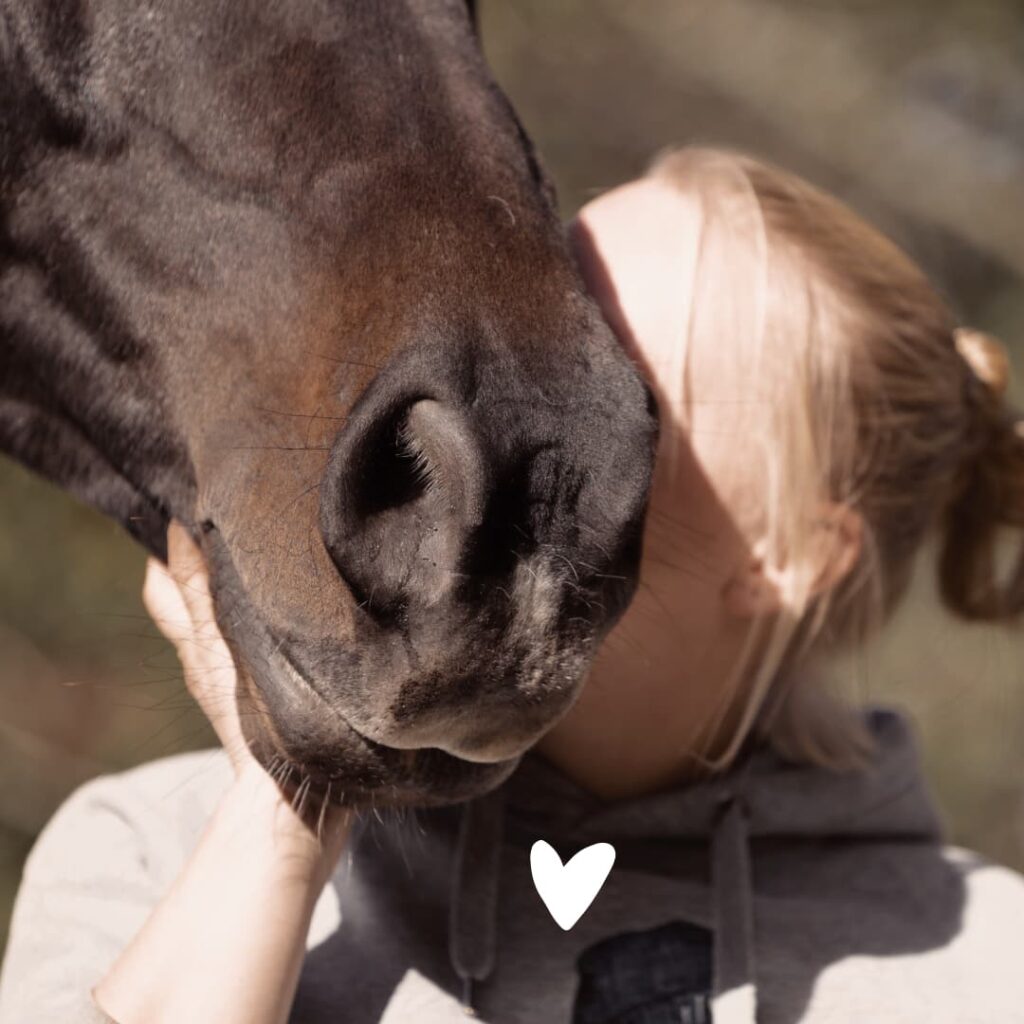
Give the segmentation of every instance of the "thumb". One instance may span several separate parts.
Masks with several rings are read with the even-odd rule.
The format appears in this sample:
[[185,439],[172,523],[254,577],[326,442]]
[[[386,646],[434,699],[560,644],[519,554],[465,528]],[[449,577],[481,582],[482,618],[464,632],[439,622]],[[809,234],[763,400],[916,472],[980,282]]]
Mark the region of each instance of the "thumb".
[[179,522],[172,520],[168,530],[168,570],[176,584],[195,631],[201,633],[211,629],[216,630],[213,606],[205,563],[202,553],[187,531]]

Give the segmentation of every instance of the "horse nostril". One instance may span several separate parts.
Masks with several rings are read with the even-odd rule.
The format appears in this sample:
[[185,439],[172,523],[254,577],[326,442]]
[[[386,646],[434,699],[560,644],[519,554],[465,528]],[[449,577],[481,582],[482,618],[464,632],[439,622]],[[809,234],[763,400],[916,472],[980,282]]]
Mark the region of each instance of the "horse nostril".
[[452,406],[430,399],[419,399],[377,415],[362,416],[343,431],[332,455],[321,501],[322,527],[327,546],[340,572],[361,604],[377,616],[397,616],[411,600],[432,605],[449,589],[465,536],[481,519],[484,502],[484,470],[478,445],[464,416]]
[[418,476],[425,483],[424,494],[434,494],[464,530],[479,525],[483,512],[485,486],[483,461],[478,442],[468,422],[452,407],[433,400],[420,400],[411,406],[401,432],[401,441],[407,459],[413,460]]
[[371,517],[420,499],[429,485],[431,464],[419,446],[417,437],[409,430],[407,414],[394,416],[383,422],[368,440],[362,453],[364,464],[361,470],[352,474],[351,487],[352,508],[360,517]]

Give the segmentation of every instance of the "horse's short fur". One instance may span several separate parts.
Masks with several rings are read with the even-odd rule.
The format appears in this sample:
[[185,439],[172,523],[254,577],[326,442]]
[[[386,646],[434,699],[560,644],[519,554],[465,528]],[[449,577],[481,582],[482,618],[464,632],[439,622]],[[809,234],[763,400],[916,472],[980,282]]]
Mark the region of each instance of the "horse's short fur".
[[451,800],[496,784],[522,750],[571,703],[596,644],[628,601],[635,576],[655,429],[650,396],[584,293],[566,251],[550,188],[513,113],[484,66],[465,7],[454,0],[250,0],[123,4],[110,0],[0,0],[0,447],[122,523],[150,550],[163,556],[168,520],[176,516],[198,537],[208,560],[218,619],[240,667],[239,705],[249,743],[264,763],[287,761],[347,803]]

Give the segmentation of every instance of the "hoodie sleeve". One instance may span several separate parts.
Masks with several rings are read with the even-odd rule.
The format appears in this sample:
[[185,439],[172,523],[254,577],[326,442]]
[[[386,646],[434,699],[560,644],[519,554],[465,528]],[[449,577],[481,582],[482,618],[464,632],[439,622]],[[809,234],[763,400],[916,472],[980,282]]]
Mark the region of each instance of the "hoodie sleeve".
[[0,1024],[59,1021],[63,1024],[110,1024],[110,1018],[95,1006],[90,993],[151,913],[187,855],[174,782],[195,755],[183,755],[119,775],[99,778],[78,789],[59,809],[42,832],[27,860],[15,905],[0,981]]

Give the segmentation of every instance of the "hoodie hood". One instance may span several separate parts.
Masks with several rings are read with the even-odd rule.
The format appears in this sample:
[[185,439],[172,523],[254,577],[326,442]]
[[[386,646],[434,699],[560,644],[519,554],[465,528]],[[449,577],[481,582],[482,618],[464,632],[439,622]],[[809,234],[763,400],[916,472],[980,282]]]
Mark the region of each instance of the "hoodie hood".
[[875,749],[865,769],[840,773],[785,761],[765,746],[749,749],[727,771],[708,779],[639,798],[606,803],[583,790],[537,754],[528,754],[503,787],[463,807],[454,867],[449,940],[451,963],[462,981],[464,1007],[472,1013],[474,981],[486,979],[495,965],[500,847],[510,830],[543,836],[564,855],[595,843],[681,838],[706,843],[709,867],[714,973],[712,1004],[715,1024],[755,1024],[757,969],[754,952],[751,839],[815,839],[937,841],[942,837],[942,824],[922,777],[911,729],[903,715],[888,709],[870,709],[863,713]]

